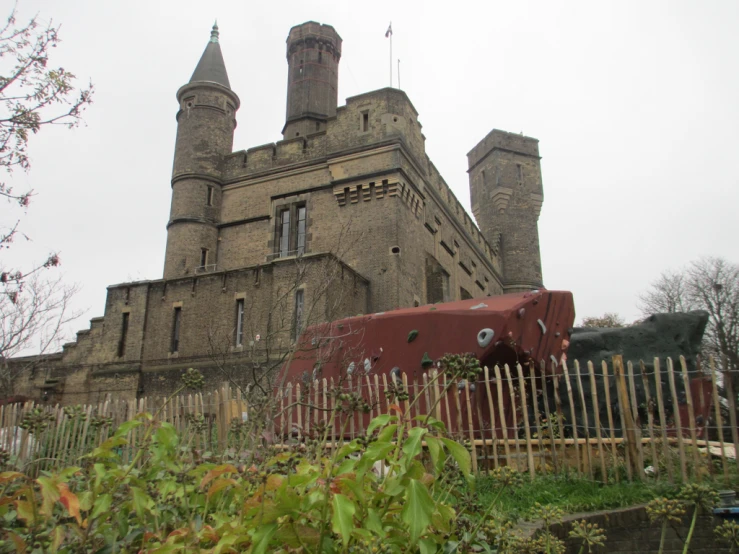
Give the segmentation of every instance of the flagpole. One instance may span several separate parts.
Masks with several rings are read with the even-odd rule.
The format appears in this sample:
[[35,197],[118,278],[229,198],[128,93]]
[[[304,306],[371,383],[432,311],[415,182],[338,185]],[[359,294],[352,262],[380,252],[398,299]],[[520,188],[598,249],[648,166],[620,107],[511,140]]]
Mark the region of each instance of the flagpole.
[[392,43],[393,37],[391,32],[389,37],[390,41],[390,56],[389,60],[390,74],[390,87],[392,88],[393,84],[392,73],[393,73],[392,54]]

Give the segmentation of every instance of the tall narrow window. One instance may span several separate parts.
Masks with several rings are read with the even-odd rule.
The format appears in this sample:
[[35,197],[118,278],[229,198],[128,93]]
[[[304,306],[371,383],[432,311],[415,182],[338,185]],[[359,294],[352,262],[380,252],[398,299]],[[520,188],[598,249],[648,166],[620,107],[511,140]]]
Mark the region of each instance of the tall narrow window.
[[362,130],[363,132],[367,132],[369,127],[369,113],[367,112],[363,112],[362,115]]
[[214,189],[213,186],[207,186],[207,206],[212,206],[213,204],[213,193]]
[[171,352],[178,352],[179,346],[181,326],[181,307],[175,307],[174,310],[173,324],[172,331]]
[[303,320],[304,292],[303,288],[296,291],[295,300],[294,326],[293,329],[293,340],[296,341],[299,337],[302,330]]
[[288,255],[289,251],[290,223],[290,209],[283,209],[279,215],[279,238],[278,236],[279,244],[279,256],[284,257]]
[[299,206],[297,210],[297,255],[303,255],[305,252],[306,224],[306,206]]
[[125,352],[127,337],[129,322],[129,312],[124,312],[122,315],[122,324],[120,340],[118,346],[118,357],[124,357]]
[[244,299],[238,299],[236,305],[236,335],[235,340],[236,346],[243,346],[243,338],[244,308]]
[[208,249],[204,248],[201,248],[200,267],[206,268],[204,267],[207,265],[208,259]]
[[523,184],[523,169],[521,164],[517,164],[517,173],[518,185]]

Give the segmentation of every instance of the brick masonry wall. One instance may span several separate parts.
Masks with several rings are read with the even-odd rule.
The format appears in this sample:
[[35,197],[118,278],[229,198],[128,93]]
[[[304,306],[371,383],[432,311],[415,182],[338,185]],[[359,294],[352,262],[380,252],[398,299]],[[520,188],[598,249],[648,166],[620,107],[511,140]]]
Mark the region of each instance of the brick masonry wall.
[[[650,523],[644,505],[616,510],[567,516],[562,523],[552,526],[552,533],[566,542],[567,554],[578,554],[582,542],[568,537],[572,522],[584,519],[589,522],[596,523],[606,531],[606,543],[604,547],[594,548],[592,553],[627,554],[639,553],[654,554],[658,552],[662,525]],[[701,553],[722,554],[730,552],[726,545],[715,540],[713,528],[722,522],[711,515],[699,516],[691,543],[689,552],[697,554]],[[664,554],[682,554],[684,546],[684,540],[688,534],[692,513],[683,517],[682,524],[668,526]]]

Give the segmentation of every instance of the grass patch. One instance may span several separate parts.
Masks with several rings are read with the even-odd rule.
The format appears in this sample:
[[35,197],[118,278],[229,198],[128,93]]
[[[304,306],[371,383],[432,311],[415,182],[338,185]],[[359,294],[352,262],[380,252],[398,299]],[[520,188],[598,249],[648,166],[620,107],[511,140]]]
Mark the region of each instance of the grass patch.
[[[681,486],[662,481],[634,482],[626,482],[603,484],[571,476],[542,475],[531,481],[526,480],[522,485],[504,490],[498,499],[497,513],[513,520],[530,519],[536,503],[560,508],[566,513],[588,512],[626,507],[646,503],[657,497],[674,497]],[[497,483],[490,477],[483,476],[478,478],[476,487],[479,500],[483,506],[488,506],[498,494]],[[715,488],[724,488],[717,483]]]

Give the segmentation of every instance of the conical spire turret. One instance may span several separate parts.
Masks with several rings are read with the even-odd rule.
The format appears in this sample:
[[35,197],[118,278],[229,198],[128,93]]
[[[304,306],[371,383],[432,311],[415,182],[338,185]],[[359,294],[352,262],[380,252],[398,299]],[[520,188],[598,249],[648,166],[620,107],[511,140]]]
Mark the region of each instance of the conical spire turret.
[[214,82],[230,89],[230,84],[219,42],[219,29],[216,21],[213,26],[210,39],[192,76],[189,83],[201,81],[206,82]]

